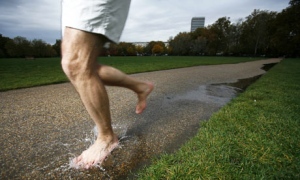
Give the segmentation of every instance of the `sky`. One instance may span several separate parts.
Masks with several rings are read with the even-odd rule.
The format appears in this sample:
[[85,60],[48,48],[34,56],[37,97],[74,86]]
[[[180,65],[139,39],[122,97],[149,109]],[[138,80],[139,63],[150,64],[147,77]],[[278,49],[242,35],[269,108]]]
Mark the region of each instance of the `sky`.
[[[132,42],[167,41],[170,37],[174,37],[181,32],[189,32],[191,24],[192,17],[205,17],[205,27],[212,24],[222,17],[230,17],[231,22],[234,23],[239,19],[244,19],[252,13],[256,9],[280,12],[284,9],[289,6],[289,0],[132,0],[126,24],[121,37],[121,41]],[[0,0],[0,34],[6,37],[13,38],[17,36],[25,37],[29,40],[37,39],[41,39],[50,44],[54,44],[57,39],[61,39],[61,0]]]

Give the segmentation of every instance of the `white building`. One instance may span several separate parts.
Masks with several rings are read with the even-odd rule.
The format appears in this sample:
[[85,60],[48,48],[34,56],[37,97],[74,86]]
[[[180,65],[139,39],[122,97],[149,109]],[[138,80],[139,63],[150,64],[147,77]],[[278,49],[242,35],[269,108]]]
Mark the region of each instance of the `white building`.
[[[145,47],[150,43],[148,42],[129,42],[131,43],[135,45],[136,46],[140,46]],[[162,42],[164,43],[167,48],[169,44],[169,42]]]
[[145,47],[147,46],[149,42],[130,42],[136,46],[140,46]]

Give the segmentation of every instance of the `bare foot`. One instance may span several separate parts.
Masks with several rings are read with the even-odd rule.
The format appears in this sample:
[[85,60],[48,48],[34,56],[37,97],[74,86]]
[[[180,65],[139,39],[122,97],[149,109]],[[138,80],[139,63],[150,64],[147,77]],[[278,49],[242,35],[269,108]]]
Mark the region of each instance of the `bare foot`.
[[152,83],[148,82],[147,82],[145,87],[143,91],[140,93],[138,93],[138,103],[136,107],[136,114],[141,114],[146,107],[146,101],[148,96],[152,91],[154,89],[154,85]]
[[78,169],[88,169],[95,166],[99,165],[103,164],[102,163],[105,159],[118,145],[118,139],[116,135],[115,135],[112,141],[108,142],[108,143],[104,141],[100,140],[97,139],[94,144],[90,146],[87,150],[83,151],[81,155],[73,159],[70,164],[71,166],[72,167]]

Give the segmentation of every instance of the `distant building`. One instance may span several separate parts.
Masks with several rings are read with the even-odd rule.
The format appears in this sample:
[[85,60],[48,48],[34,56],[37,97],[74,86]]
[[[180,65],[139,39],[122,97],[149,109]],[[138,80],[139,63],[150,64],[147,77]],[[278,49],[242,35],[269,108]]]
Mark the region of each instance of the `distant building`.
[[130,42],[136,46],[140,46],[145,47],[147,46],[149,42]]
[[[136,46],[140,46],[145,47],[150,43],[148,42],[129,42],[131,43],[135,45]],[[169,44],[169,42],[162,42],[164,43],[167,48]]]
[[191,32],[195,31],[197,28],[204,28],[205,22],[205,17],[193,17],[191,21]]

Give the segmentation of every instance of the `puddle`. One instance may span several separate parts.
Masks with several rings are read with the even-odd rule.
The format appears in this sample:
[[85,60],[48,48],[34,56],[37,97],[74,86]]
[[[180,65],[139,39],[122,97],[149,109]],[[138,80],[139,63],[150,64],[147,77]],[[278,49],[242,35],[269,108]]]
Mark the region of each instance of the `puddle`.
[[[257,75],[259,76],[256,76],[244,79],[240,79],[236,82],[232,83],[226,83],[225,85],[231,86],[232,87],[237,88],[237,89],[240,93],[246,90],[248,86],[252,84],[258,80],[262,75]],[[279,63],[271,63],[269,64],[264,64],[262,68],[261,69],[265,70],[263,71],[268,71],[277,64]]]
[[220,84],[214,84],[210,85],[201,85],[195,90],[189,91],[183,94],[179,95],[175,95],[174,97],[168,96],[165,101],[173,102],[185,100],[196,101],[200,101],[204,103],[211,103],[219,105],[217,106],[222,106],[229,102],[232,98],[234,98],[238,90],[240,90],[235,87],[232,87],[228,85]]
[[262,75],[257,75],[259,76],[255,76],[250,78],[243,79],[239,79],[237,82],[231,83],[226,83],[226,85],[234,88],[240,93],[241,93],[246,90],[248,86],[249,86],[259,79]]
[[277,64],[279,63],[270,63],[268,64],[264,64],[262,68],[260,68],[266,71],[268,71]]

